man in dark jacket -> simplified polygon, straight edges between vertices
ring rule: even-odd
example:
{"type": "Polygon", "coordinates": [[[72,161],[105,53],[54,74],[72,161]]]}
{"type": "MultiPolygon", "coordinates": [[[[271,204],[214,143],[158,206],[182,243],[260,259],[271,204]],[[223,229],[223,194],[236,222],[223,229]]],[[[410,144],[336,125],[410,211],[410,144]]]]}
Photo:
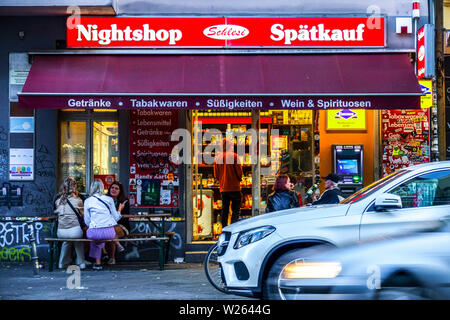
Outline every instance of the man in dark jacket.
{"type": "Polygon", "coordinates": [[[325,179],[325,190],[317,201],[313,201],[312,205],[327,204],[336,204],[343,200],[344,199],[342,196],[340,191],[338,187],[338,183],[340,179],[338,175],[331,173],[326,176],[321,178],[325,179]]]}

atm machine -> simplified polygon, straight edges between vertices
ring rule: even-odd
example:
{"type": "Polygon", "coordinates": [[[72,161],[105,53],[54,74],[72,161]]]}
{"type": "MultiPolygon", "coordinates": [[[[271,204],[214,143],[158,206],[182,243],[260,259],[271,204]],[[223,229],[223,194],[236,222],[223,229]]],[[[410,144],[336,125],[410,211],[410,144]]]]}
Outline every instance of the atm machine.
{"type": "Polygon", "coordinates": [[[341,191],[344,197],[347,197],[364,187],[363,186],[363,145],[332,145],[333,172],[341,178],[338,184],[341,191]]]}

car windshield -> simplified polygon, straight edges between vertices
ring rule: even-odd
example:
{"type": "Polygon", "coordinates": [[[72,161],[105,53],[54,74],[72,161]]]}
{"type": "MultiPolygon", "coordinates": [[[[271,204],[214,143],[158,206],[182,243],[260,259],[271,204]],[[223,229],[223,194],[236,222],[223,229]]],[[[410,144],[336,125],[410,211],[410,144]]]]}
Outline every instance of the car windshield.
{"type": "Polygon", "coordinates": [[[394,179],[408,172],[407,170],[399,170],[392,173],[362,189],[353,194],[339,203],[344,204],[354,203],[360,201],[364,199],[394,179]]]}

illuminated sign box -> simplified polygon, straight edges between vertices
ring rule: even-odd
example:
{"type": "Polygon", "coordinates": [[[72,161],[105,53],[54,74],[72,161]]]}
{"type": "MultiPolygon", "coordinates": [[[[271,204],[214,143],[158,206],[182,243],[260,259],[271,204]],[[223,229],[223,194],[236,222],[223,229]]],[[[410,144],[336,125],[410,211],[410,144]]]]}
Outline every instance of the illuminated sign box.
{"type": "Polygon", "coordinates": [[[342,109],[336,109],[332,110],[327,110],[327,114],[326,129],[332,131],[352,130],[357,131],[365,131],[367,128],[366,114],[366,110],[342,109]]]}
{"type": "Polygon", "coordinates": [[[73,18],[69,17],[67,26],[67,47],[203,47],[306,47],[310,48],[339,47],[386,47],[385,22],[385,17],[379,17],[380,23],[379,28],[373,28],[370,24],[371,20],[367,17],[332,17],[181,17],[81,17],[73,23],[73,18]]]}
{"type": "Polygon", "coordinates": [[[419,84],[424,95],[421,98],[421,108],[425,109],[428,108],[432,107],[433,103],[433,87],[432,80],[419,79],[419,84]]]}

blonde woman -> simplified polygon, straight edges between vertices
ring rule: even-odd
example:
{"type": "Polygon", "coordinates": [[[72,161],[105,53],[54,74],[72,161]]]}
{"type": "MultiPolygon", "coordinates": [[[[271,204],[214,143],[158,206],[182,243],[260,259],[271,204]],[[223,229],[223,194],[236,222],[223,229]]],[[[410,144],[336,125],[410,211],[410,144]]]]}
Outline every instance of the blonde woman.
{"type": "MultiPolygon", "coordinates": [[[[83,201],[79,198],[77,190],[77,184],[74,177],[67,177],[63,182],[61,186],[61,192],[55,202],[55,213],[58,217],[58,225],[57,234],[58,238],[69,239],[83,238],[83,234],[75,209],[83,216],[83,201]]],[[[71,262],[72,245],[74,245],[76,254],[76,264],[83,270],[89,262],[85,261],[84,250],[84,244],[81,242],[74,242],[66,241],[62,244],[59,262],[59,268],[66,268],[71,262]]]]}
{"type": "Polygon", "coordinates": [[[116,233],[114,227],[121,218],[120,212],[124,209],[124,204],[120,204],[117,211],[113,200],[111,197],[104,194],[104,186],[101,180],[96,180],[91,184],[89,193],[90,197],[84,203],[85,212],[84,219],[87,226],[88,224],[87,237],[89,239],[98,240],[100,241],[90,242],[90,247],[89,256],[95,258],[96,262],[93,267],[94,270],[102,270],[101,261],[101,256],[102,250],[105,246],[105,243],[100,240],[110,240],[116,238],[116,233]]]}

